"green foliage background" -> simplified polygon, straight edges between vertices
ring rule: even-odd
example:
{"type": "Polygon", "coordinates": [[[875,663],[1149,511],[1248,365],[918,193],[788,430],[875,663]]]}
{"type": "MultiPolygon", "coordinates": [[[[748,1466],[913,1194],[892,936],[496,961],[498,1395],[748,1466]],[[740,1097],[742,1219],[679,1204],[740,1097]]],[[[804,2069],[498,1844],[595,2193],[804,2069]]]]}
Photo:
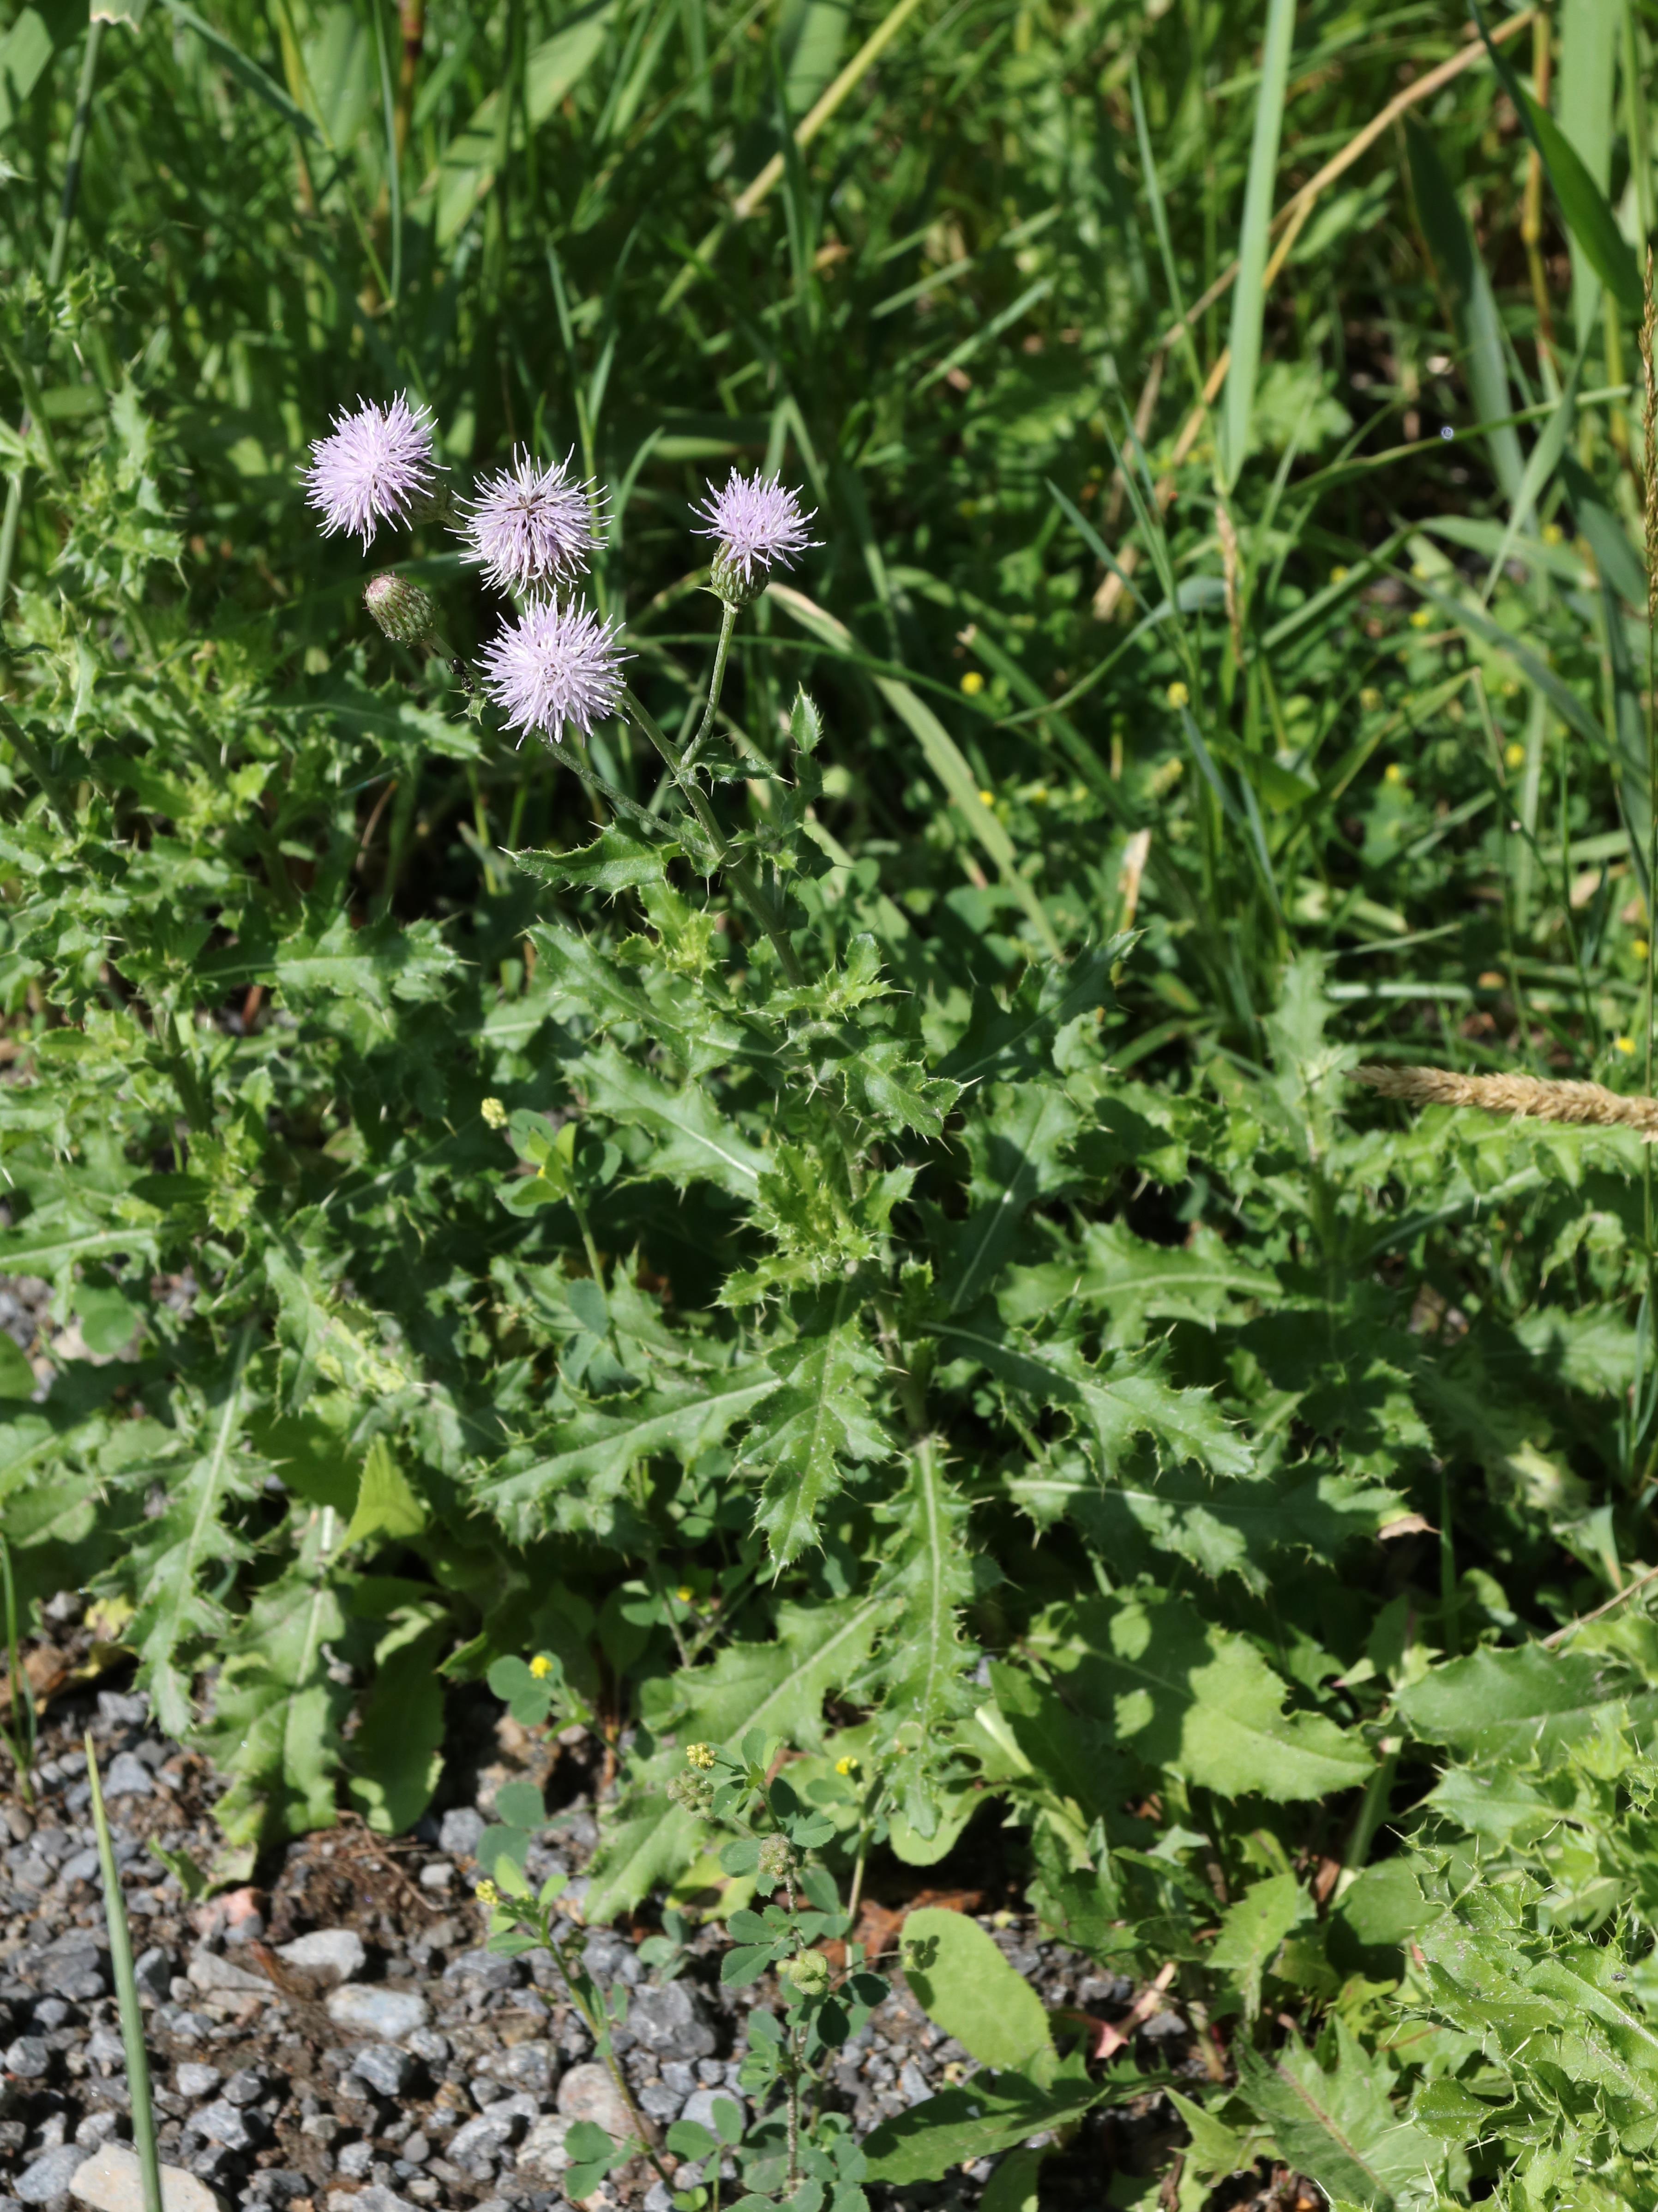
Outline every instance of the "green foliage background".
{"type": "MultiPolygon", "coordinates": [[[[1564,0],[1546,86],[1529,30],[1443,84],[1311,202],[1280,274],[1268,218],[1387,103],[1465,44],[1455,9],[925,0],[804,146],[794,131],[880,17],[833,0],[432,3],[406,86],[398,17],[368,0],[167,0],[103,32],[68,263],[48,284],[85,10],[36,0],[0,27],[0,460],[20,491],[0,669],[1,1269],[51,1284],[50,1393],[18,1358],[0,1370],[0,1517],[26,1601],[77,1583],[131,1602],[128,1636],[164,1727],[206,1741],[225,1773],[226,1869],[349,1803],[382,1831],[406,1828],[440,1786],[446,1686],[488,1676],[524,1717],[586,1716],[624,1759],[591,1912],[689,1881],[708,1839],[662,1793],[684,1741],[765,1735],[869,1778],[878,1844],[920,1866],[979,1850],[1000,1820],[1035,1908],[1073,1943],[1139,1975],[1165,1965],[1222,2059],[1173,2201],[1275,2149],[1348,2206],[1658,2204],[1652,1741],[1658,1658],[1642,1598],[1545,1644],[1642,1572],[1658,1461],[1649,1164],[1628,1134],[1376,1109],[1347,1079],[1365,1056],[1651,1082],[1644,889],[1650,820],[1636,244],[1652,227],[1649,12],[1564,0]],[[671,739],[695,726],[717,628],[689,503],[732,464],[781,468],[818,511],[821,548],[739,625],[709,788],[725,843],[764,893],[758,915],[641,731],[619,721],[594,738],[587,788],[367,625],[355,550],[317,538],[295,474],[337,409],[406,386],[429,401],[460,480],[521,444],[577,459],[612,495],[595,598],[627,620],[635,691],[671,739]],[[1181,428],[1224,346],[1213,422],[1181,428]],[[1170,336],[1237,253],[1242,276],[1170,336]]],[[[470,655],[496,611],[435,528],[394,548],[470,655]]]]}

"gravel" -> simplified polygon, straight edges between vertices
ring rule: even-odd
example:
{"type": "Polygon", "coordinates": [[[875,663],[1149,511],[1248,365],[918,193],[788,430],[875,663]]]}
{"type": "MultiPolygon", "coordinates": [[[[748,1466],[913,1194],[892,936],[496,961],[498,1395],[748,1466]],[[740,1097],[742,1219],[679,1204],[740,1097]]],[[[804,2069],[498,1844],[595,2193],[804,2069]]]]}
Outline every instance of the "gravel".
{"type": "MultiPolygon", "coordinates": [[[[131,1785],[106,1794],[147,2020],[162,2155],[185,2212],[569,2212],[561,2193],[569,2126],[590,2119],[618,2138],[630,2130],[625,2107],[547,1954],[501,1960],[483,1949],[484,1916],[470,1894],[484,1819],[477,1805],[454,1805],[393,1841],[353,1826],[297,1839],[259,1864],[260,1885],[201,1902],[171,1869],[209,1869],[223,1845],[211,1814],[217,1787],[200,1758],[161,1737],[137,1692],[68,1687],[46,1707],[33,1809],[0,1795],[0,2212],[81,2202],[99,2212],[139,2212],[125,2079],[79,1738],[92,1726],[103,1774],[131,1785]]],[[[659,2140],[679,2118],[713,2130],[714,2103],[730,2096],[750,2124],[762,2116],[737,2087],[748,2010],[767,1990],[722,1988],[723,1933],[714,1925],[693,1933],[665,1982],[639,1959],[650,1914],[627,1931],[596,1929],[580,1938],[588,1966],[628,1992],[629,2014],[615,2041],[633,2096],[659,2140]]],[[[603,1747],[580,1732],[545,1746],[477,1705],[465,1708],[480,1740],[474,1791],[482,1802],[527,1769],[556,1808],[531,1845],[531,1876],[573,1875],[560,1905],[578,1933],[603,1747]]],[[[926,2020],[897,1978],[893,1994],[834,2061],[825,2097],[862,2134],[974,2070],[967,2055],[926,2020]]],[[[1171,2108],[1154,2095],[1089,2121],[1044,2170],[1044,2207],[1095,2207],[1113,2176],[1150,2175],[1178,2136],[1171,2108]]],[[[993,1863],[981,1892],[954,1894],[1053,2003],[1121,2021],[1137,1986],[1050,1942],[1012,1910],[1019,1892],[993,1863]]],[[[1142,2060],[1206,2080],[1189,2025],[1171,2004],[1140,2031],[1142,2060]]],[[[875,2200],[878,2212],[947,2212],[975,2203],[993,2167],[985,2160],[944,2184],[875,2200]]],[[[599,2193],[606,2212],[671,2212],[669,2194],[643,2160],[599,2193]]],[[[871,1887],[884,1903],[914,1898],[918,1877],[872,1868],[871,1887]]],[[[75,1665],[88,1659],[90,1636],[53,1628],[75,1665]]],[[[896,1915],[872,1908],[890,1966],[896,1915]]]]}

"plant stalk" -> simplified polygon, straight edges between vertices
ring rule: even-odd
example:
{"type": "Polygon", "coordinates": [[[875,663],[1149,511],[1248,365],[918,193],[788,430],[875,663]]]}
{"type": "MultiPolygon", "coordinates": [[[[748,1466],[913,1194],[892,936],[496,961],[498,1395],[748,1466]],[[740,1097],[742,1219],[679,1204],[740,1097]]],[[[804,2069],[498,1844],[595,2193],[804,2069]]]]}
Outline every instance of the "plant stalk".
{"type": "Polygon", "coordinates": [[[101,1790],[94,1738],[89,1729],[84,1739],[88,1777],[105,1898],[106,1919],[125,2052],[135,2148],[137,2156],[144,2212],[163,2212],[162,2188],[147,2051],[125,1911],[101,1790]]]}
{"type": "MultiPolygon", "coordinates": [[[[55,291],[62,280],[70,228],[77,199],[83,151],[105,24],[95,16],[89,22],[70,138],[59,208],[49,252],[46,283],[48,291],[55,291]]],[[[8,488],[3,520],[0,521],[0,621],[3,621],[25,494],[27,465],[21,461],[8,488]]],[[[31,423],[27,408],[19,425],[20,440],[27,438],[31,423]]]]}

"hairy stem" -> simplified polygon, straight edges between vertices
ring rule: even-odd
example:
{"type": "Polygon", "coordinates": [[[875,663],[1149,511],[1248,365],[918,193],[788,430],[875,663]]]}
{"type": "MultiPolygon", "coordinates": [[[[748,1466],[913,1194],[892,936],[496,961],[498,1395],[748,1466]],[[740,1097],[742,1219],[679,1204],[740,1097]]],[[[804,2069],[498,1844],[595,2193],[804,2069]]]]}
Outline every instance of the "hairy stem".
{"type": "Polygon", "coordinates": [[[722,603],[721,625],[706,705],[701,723],[681,756],[681,767],[688,770],[713,726],[723,685],[731,640],[739,609],[729,601],[722,603]]]}

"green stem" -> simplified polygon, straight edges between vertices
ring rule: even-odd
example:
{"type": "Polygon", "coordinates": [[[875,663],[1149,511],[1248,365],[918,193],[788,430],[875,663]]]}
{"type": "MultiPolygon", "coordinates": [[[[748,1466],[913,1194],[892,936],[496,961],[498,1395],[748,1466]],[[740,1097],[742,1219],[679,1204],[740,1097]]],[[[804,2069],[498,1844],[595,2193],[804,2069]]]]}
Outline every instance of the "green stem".
{"type": "MultiPolygon", "coordinates": [[[[0,732],[33,774],[59,825],[67,831],[71,827],[70,817],[43,755],[27,735],[18,719],[3,701],[0,699],[0,732]]],[[[13,478],[14,487],[21,480],[13,478]]]]}
{"type": "Polygon", "coordinates": [[[551,1912],[542,1913],[540,1931],[544,1945],[552,1955],[569,1996],[582,2016],[629,2114],[644,2152],[661,2179],[671,2187],[671,2179],[651,2143],[647,2124],[640,2112],[613,2048],[609,2018],[601,2018],[588,2002],[566,1959],[563,1944],[553,1936],[551,1912]]]}
{"type": "MultiPolygon", "coordinates": [[[[48,292],[54,291],[62,281],[70,227],[78,195],[83,149],[90,112],[99,54],[106,25],[96,17],[89,23],[68,150],[59,208],[50,248],[46,280],[48,292]]],[[[0,619],[3,618],[19,531],[27,472],[26,464],[21,463],[9,486],[3,519],[0,523],[0,619]]],[[[27,411],[20,426],[20,437],[27,437],[29,423],[27,411]]]]}
{"type": "Polygon", "coordinates": [[[774,946],[785,976],[793,985],[803,983],[805,976],[788,938],[782,911],[748,862],[738,859],[726,841],[704,792],[686,772],[682,754],[631,692],[624,695],[625,710],[663,757],[712,846],[715,861],[740,893],[774,946]]]}
{"type": "Polygon", "coordinates": [[[721,625],[706,705],[701,724],[686,746],[681,758],[681,768],[688,770],[712,728],[722,689],[731,641],[739,609],[733,602],[722,602],[721,625]]]}
{"type": "Polygon", "coordinates": [[[163,2212],[163,2197],[148,2058],[126,1915],[101,1793],[94,1738],[89,1729],[85,1737],[87,1771],[104,1890],[107,1933],[124,2045],[134,2144],[137,2157],[144,2212],[163,2212]]]}
{"type": "Polygon", "coordinates": [[[31,1777],[36,1739],[36,1711],[31,1686],[21,1658],[15,1585],[9,1546],[0,1531],[0,1577],[3,1581],[11,1700],[9,1723],[5,1736],[15,1771],[18,1791],[23,1802],[33,1810],[35,1801],[31,1777]]]}

